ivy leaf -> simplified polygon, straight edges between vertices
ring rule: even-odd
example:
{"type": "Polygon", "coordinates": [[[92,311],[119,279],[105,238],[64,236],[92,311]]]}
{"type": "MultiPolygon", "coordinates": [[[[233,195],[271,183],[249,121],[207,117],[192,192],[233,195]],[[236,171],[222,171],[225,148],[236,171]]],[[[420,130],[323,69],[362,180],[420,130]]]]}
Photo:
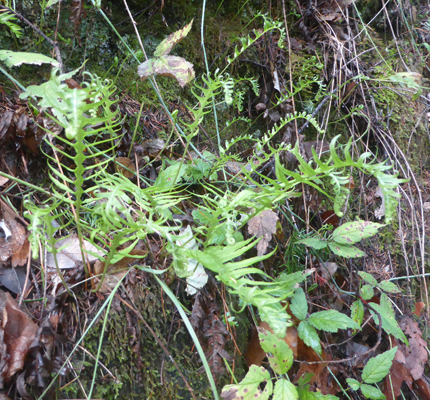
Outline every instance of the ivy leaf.
{"type": "Polygon", "coordinates": [[[347,258],[355,258],[362,257],[366,254],[364,252],[354,246],[342,244],[340,244],[336,242],[329,242],[328,244],[329,248],[333,251],[333,253],[339,256],[347,258]]]}
{"type": "Polygon", "coordinates": [[[348,329],[346,328],[360,329],[360,326],[353,320],[349,317],[335,310],[328,310],[314,313],[308,318],[308,322],[317,329],[335,333],[340,329],[348,329]]]}
{"type": "Polygon", "coordinates": [[[154,53],[154,57],[159,57],[164,56],[169,54],[175,45],[179,43],[183,38],[185,38],[191,29],[193,23],[193,19],[190,23],[183,28],[171,34],[160,43],[157,47],[154,53]]]}
{"type": "Polygon", "coordinates": [[[361,387],[362,392],[365,397],[369,399],[376,400],[382,400],[386,399],[386,397],[381,391],[378,387],[373,386],[364,384],[362,384],[361,387]]]}
{"type": "Polygon", "coordinates": [[[355,300],[351,305],[351,318],[361,326],[364,316],[364,310],[363,303],[359,300],[355,300]]]}
{"type": "Polygon", "coordinates": [[[400,289],[392,282],[388,281],[383,281],[378,284],[378,287],[384,291],[391,293],[400,293],[400,289]]]}
{"type": "Polygon", "coordinates": [[[359,276],[369,284],[374,287],[376,287],[378,284],[375,278],[370,274],[366,272],[362,271],[361,271],[357,273],[359,274],[359,276]]]}
{"type": "MultiPolygon", "coordinates": [[[[285,374],[289,370],[293,363],[294,355],[292,350],[285,341],[276,337],[275,335],[266,330],[262,328],[258,328],[260,343],[263,350],[268,354],[268,358],[271,366],[274,372],[280,375],[285,374]]],[[[276,386],[275,388],[275,394],[276,392],[276,386]]]]}
{"type": "Polygon", "coordinates": [[[389,372],[398,347],[397,346],[377,356],[370,359],[365,366],[362,372],[362,377],[363,381],[369,384],[376,383],[382,380],[389,372]]]}
{"type": "Polygon", "coordinates": [[[306,318],[308,310],[307,301],[306,296],[302,288],[298,288],[295,292],[295,293],[291,300],[290,310],[298,319],[303,320],[306,318]]]}
{"type": "Polygon", "coordinates": [[[282,400],[286,399],[291,400],[297,400],[299,399],[299,395],[297,389],[294,385],[294,384],[289,381],[285,379],[279,379],[275,384],[274,391],[273,400],[282,400]]]}
{"type": "Polygon", "coordinates": [[[311,237],[299,241],[295,243],[299,243],[304,244],[317,250],[319,250],[327,247],[328,242],[318,237],[311,237]]]}
{"type": "Polygon", "coordinates": [[[237,384],[227,385],[222,389],[221,396],[223,399],[234,400],[251,400],[255,399],[262,400],[267,400],[272,393],[273,385],[270,379],[270,373],[265,368],[254,365],[251,365],[250,369],[242,381],[237,384]],[[264,382],[267,382],[264,390],[263,391],[259,389],[259,385],[264,382]]]}
{"type": "Polygon", "coordinates": [[[306,345],[310,347],[314,350],[319,354],[321,354],[322,350],[320,342],[320,339],[317,332],[313,326],[307,321],[303,321],[299,323],[298,329],[299,337],[303,340],[306,345]]]}
{"type": "Polygon", "coordinates": [[[4,61],[8,67],[17,66],[24,64],[28,64],[41,65],[44,63],[48,63],[54,66],[58,67],[60,66],[59,62],[51,58],[38,53],[15,52],[8,50],[0,50],[0,60],[4,61]]]}
{"type": "Polygon", "coordinates": [[[151,58],[138,66],[138,73],[143,81],[153,75],[157,75],[168,76],[176,78],[181,87],[183,87],[195,78],[195,73],[193,67],[193,65],[181,57],[175,56],[168,55],[157,58],[151,58]]]}
{"type": "Polygon", "coordinates": [[[383,224],[375,223],[370,221],[366,221],[358,220],[359,221],[348,222],[337,228],[333,233],[331,239],[338,243],[342,244],[351,245],[360,241],[363,239],[368,238],[376,234],[381,227],[386,226],[383,224]]]}
{"type": "Polygon", "coordinates": [[[373,286],[369,285],[364,285],[360,290],[361,297],[365,300],[368,300],[372,298],[374,294],[374,290],[373,286]]]}
{"type": "Polygon", "coordinates": [[[360,382],[356,380],[351,378],[347,378],[346,380],[349,385],[352,389],[356,391],[360,388],[361,384],[360,382]]]}

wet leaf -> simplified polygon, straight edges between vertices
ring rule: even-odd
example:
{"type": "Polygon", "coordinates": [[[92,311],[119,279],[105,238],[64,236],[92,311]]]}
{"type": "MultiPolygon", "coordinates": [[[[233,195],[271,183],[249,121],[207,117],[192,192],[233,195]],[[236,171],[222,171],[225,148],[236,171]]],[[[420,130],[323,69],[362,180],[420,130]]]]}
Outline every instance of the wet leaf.
{"type": "Polygon", "coordinates": [[[264,210],[258,215],[252,218],[248,222],[248,232],[252,235],[256,236],[257,238],[261,238],[257,246],[257,252],[258,256],[264,255],[266,251],[273,234],[276,232],[276,223],[278,219],[277,215],[271,210],[264,210]]]}

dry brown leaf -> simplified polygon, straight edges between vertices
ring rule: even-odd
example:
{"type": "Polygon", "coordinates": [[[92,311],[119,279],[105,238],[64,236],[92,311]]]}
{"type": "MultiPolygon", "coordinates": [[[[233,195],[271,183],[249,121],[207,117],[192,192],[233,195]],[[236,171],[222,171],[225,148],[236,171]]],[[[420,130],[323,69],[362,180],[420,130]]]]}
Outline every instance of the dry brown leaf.
{"type": "Polygon", "coordinates": [[[123,157],[117,157],[115,160],[117,171],[124,176],[129,179],[134,177],[135,175],[136,169],[134,164],[129,158],[123,157]]]}
{"type": "Polygon", "coordinates": [[[7,350],[7,357],[6,361],[7,367],[1,371],[3,378],[7,380],[23,367],[25,358],[32,343],[36,335],[38,329],[37,325],[33,322],[29,316],[19,309],[17,302],[12,298],[10,294],[0,291],[0,302],[1,330],[4,335],[3,340],[7,350]]]}
{"type": "MultiPolygon", "coordinates": [[[[134,249],[129,252],[130,256],[137,256],[135,257],[126,257],[114,264],[109,265],[108,270],[105,276],[102,284],[99,290],[101,293],[106,294],[111,292],[126,273],[129,268],[130,268],[129,264],[133,263],[146,256],[147,252],[143,250],[134,249]]],[[[105,263],[97,260],[94,265],[94,274],[99,275],[103,274],[105,267],[105,263]]]]}
{"type": "Polygon", "coordinates": [[[25,227],[15,219],[15,215],[10,212],[6,209],[2,207],[2,213],[4,220],[2,226],[3,226],[2,231],[8,230],[10,233],[4,237],[0,237],[0,266],[11,258],[12,258],[12,266],[14,267],[25,264],[27,260],[29,252],[29,248],[28,235],[25,227]]]}
{"type": "Polygon", "coordinates": [[[417,323],[407,316],[404,316],[399,324],[409,341],[409,346],[402,344],[399,345],[399,350],[404,354],[405,358],[404,365],[411,374],[415,381],[421,378],[423,374],[425,365],[428,359],[428,354],[426,349],[427,343],[422,337],[422,332],[418,327],[417,323]]]}
{"type": "Polygon", "coordinates": [[[411,374],[404,365],[397,361],[394,361],[390,369],[390,373],[386,377],[384,380],[384,388],[383,392],[387,399],[397,399],[401,392],[402,383],[405,381],[410,389],[413,381],[411,374]]]}
{"type": "Polygon", "coordinates": [[[266,251],[273,234],[276,232],[276,223],[278,219],[277,215],[271,210],[264,210],[258,215],[252,218],[248,222],[248,232],[252,235],[256,236],[258,238],[262,237],[257,245],[257,250],[258,256],[264,255],[266,251]]]}
{"type": "Polygon", "coordinates": [[[430,384],[428,380],[424,375],[422,378],[416,381],[415,382],[415,383],[417,387],[416,391],[420,400],[430,400],[430,384]]]}
{"type": "Polygon", "coordinates": [[[423,302],[416,302],[415,305],[415,311],[412,313],[414,314],[419,317],[420,317],[422,311],[425,306],[425,303],[423,302]]]}

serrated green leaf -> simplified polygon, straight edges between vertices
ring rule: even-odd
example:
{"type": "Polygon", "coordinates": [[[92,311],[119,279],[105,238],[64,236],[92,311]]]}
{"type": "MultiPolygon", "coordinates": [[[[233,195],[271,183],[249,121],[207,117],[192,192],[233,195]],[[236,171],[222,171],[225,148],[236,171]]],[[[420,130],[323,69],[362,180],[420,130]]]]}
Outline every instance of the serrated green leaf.
{"type": "Polygon", "coordinates": [[[262,348],[268,355],[269,362],[274,372],[280,375],[285,374],[289,370],[293,363],[294,359],[294,355],[292,350],[285,341],[276,337],[275,335],[268,331],[258,327],[259,334],[260,344],[262,348]]]}
{"type": "MultiPolygon", "coordinates": [[[[389,310],[385,307],[372,302],[368,304],[370,305],[381,315],[382,323],[382,329],[389,334],[391,334],[398,339],[403,341],[404,343],[408,344],[408,341],[406,337],[395,319],[394,313],[391,308],[389,310]]],[[[376,324],[379,325],[379,319],[377,315],[371,310],[369,311],[373,314],[373,318],[376,324]]],[[[383,294],[382,293],[381,298],[383,294]]]]}
{"type": "Polygon", "coordinates": [[[386,280],[381,282],[378,285],[378,287],[384,291],[391,293],[399,293],[401,292],[399,288],[392,282],[386,280]]]}
{"type": "Polygon", "coordinates": [[[383,400],[387,398],[385,396],[378,387],[370,386],[372,385],[362,384],[361,387],[362,393],[366,398],[374,400],[383,400]]]}
{"type": "Polygon", "coordinates": [[[231,400],[251,400],[255,399],[262,400],[267,400],[272,393],[273,385],[270,379],[270,373],[265,368],[252,365],[245,377],[239,384],[227,385],[222,389],[221,397],[231,400]],[[259,389],[259,385],[264,382],[267,382],[265,389],[263,391],[259,389]]]}
{"type": "Polygon", "coordinates": [[[295,243],[297,243],[304,244],[317,250],[319,250],[327,247],[328,242],[318,237],[310,237],[312,238],[308,238],[301,240],[295,243]]]}
{"type": "Polygon", "coordinates": [[[285,379],[279,379],[275,384],[274,391],[273,400],[298,400],[299,398],[298,392],[296,386],[295,388],[294,384],[289,381],[285,379]]]}
{"type": "Polygon", "coordinates": [[[317,329],[326,331],[331,332],[336,332],[340,329],[348,329],[346,328],[360,329],[360,326],[356,322],[346,315],[339,312],[335,310],[328,310],[314,313],[308,318],[308,322],[317,329]]]}
{"type": "Polygon", "coordinates": [[[193,23],[193,19],[190,23],[183,28],[171,34],[158,45],[154,53],[154,57],[159,57],[164,56],[169,54],[175,45],[179,43],[183,38],[185,38],[191,29],[193,23]]]}
{"type": "Polygon", "coordinates": [[[305,344],[313,349],[319,354],[321,354],[322,350],[319,337],[317,332],[314,327],[310,325],[308,321],[303,321],[299,323],[298,329],[299,337],[303,340],[305,344]]]}
{"type": "Polygon", "coordinates": [[[375,278],[370,274],[366,272],[362,271],[361,271],[357,273],[360,275],[359,276],[365,281],[369,284],[374,287],[376,287],[378,284],[375,278]]]}
{"type": "Polygon", "coordinates": [[[300,320],[304,320],[306,318],[308,310],[307,301],[306,296],[302,288],[298,288],[295,292],[294,296],[291,299],[290,309],[293,314],[300,320]]]}
{"type": "Polygon", "coordinates": [[[357,390],[360,388],[361,384],[360,382],[356,380],[351,378],[347,378],[346,380],[348,384],[352,389],[356,391],[357,390]]]}
{"type": "Polygon", "coordinates": [[[355,300],[351,305],[351,317],[357,324],[361,326],[364,316],[364,310],[363,303],[359,300],[355,300]]]}
{"type": "Polygon", "coordinates": [[[374,295],[374,290],[373,286],[369,285],[365,285],[360,289],[360,293],[361,297],[365,300],[367,300],[371,299],[374,295]]]}
{"type": "Polygon", "coordinates": [[[342,257],[349,258],[355,258],[362,257],[366,254],[364,252],[354,246],[336,243],[337,242],[329,242],[328,245],[331,250],[335,254],[342,257]]]}
{"type": "Polygon", "coordinates": [[[340,244],[351,245],[360,241],[363,239],[368,238],[376,234],[379,228],[383,227],[385,225],[369,221],[365,221],[357,220],[359,221],[348,222],[337,228],[333,233],[331,239],[340,244]]]}
{"type": "Polygon", "coordinates": [[[267,322],[272,329],[274,334],[279,338],[285,337],[286,333],[286,329],[293,324],[291,320],[291,316],[286,312],[280,303],[273,303],[259,306],[259,311],[261,320],[267,322]]]}
{"type": "Polygon", "coordinates": [[[161,172],[158,176],[153,186],[166,187],[173,186],[179,183],[186,172],[186,165],[182,164],[179,162],[168,167],[161,172]]]}
{"type": "Polygon", "coordinates": [[[362,372],[362,377],[363,381],[369,384],[380,382],[389,372],[398,347],[397,346],[377,356],[370,359],[365,366],[362,372]]]}
{"type": "Polygon", "coordinates": [[[8,50],[0,50],[0,60],[4,61],[8,67],[17,66],[24,64],[28,64],[41,65],[44,63],[48,63],[54,66],[59,67],[60,65],[58,61],[56,60],[38,53],[15,52],[8,50]]]}

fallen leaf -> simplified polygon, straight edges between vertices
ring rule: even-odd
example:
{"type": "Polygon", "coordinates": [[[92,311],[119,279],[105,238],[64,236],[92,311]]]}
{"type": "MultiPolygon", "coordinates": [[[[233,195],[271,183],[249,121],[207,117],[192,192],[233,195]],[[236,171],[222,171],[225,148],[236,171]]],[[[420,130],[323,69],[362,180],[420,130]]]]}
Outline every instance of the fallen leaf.
{"type": "Polygon", "coordinates": [[[18,370],[22,369],[27,354],[32,343],[35,338],[38,329],[37,325],[33,322],[29,316],[19,309],[17,302],[12,298],[10,294],[0,291],[0,303],[1,327],[0,331],[4,334],[2,343],[6,344],[7,355],[6,360],[6,364],[1,372],[2,376],[6,381],[15,374],[18,370]]]}
{"type": "Polygon", "coordinates": [[[193,65],[181,57],[175,56],[168,55],[157,58],[150,59],[139,65],[138,69],[138,73],[143,81],[153,75],[169,76],[176,78],[176,79],[182,88],[188,83],[194,79],[195,75],[193,65]]]}
{"type": "Polygon", "coordinates": [[[405,356],[405,366],[412,376],[415,381],[421,378],[423,374],[425,365],[428,359],[428,354],[426,349],[427,343],[422,337],[422,332],[418,327],[417,323],[407,316],[404,316],[401,320],[399,325],[409,341],[409,346],[400,343],[399,348],[405,356]]]}
{"type": "Polygon", "coordinates": [[[416,302],[415,305],[415,311],[413,313],[419,317],[421,314],[422,310],[425,306],[425,303],[423,302],[416,302]]]}
{"type": "Polygon", "coordinates": [[[134,164],[129,158],[123,157],[117,157],[115,160],[117,171],[124,176],[129,179],[134,177],[135,175],[136,169],[134,164]]]}
{"type": "Polygon", "coordinates": [[[248,222],[248,232],[252,235],[256,236],[257,238],[261,238],[257,246],[257,252],[258,256],[264,255],[266,251],[273,234],[276,232],[276,223],[278,219],[277,215],[271,210],[264,210],[258,215],[252,218],[248,222]]]}
{"type": "Polygon", "coordinates": [[[26,229],[22,224],[15,219],[15,215],[3,207],[2,206],[1,212],[4,218],[0,227],[5,236],[0,238],[0,265],[4,264],[11,258],[13,268],[19,265],[24,265],[27,261],[30,246],[27,238],[28,236],[26,229]]]}
{"type": "MultiPolygon", "coordinates": [[[[58,267],[61,269],[70,269],[75,267],[82,262],[82,254],[80,248],[79,238],[75,236],[71,236],[66,238],[58,240],[54,246],[58,249],[65,246],[67,246],[57,253],[57,257],[58,267]]],[[[88,241],[82,240],[86,251],[90,251],[101,256],[104,253],[98,249],[88,241]]],[[[54,255],[49,251],[46,258],[46,267],[52,269],[56,269],[56,265],[54,255]]],[[[83,252],[88,262],[95,262],[98,258],[88,253],[83,252]]]]}
{"type": "Polygon", "coordinates": [[[409,371],[404,365],[397,361],[393,361],[393,363],[390,369],[389,375],[386,376],[384,380],[384,388],[383,392],[387,399],[396,399],[400,396],[401,392],[401,388],[404,381],[411,389],[413,379],[409,371]]]}

